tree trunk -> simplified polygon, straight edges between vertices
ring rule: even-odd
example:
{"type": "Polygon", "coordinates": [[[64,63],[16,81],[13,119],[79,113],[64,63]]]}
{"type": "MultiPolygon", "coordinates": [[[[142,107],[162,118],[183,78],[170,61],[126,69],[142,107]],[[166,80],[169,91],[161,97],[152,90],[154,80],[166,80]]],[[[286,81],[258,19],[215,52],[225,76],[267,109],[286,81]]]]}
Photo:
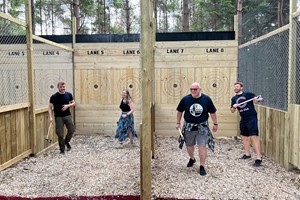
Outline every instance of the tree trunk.
{"type": "Polygon", "coordinates": [[[7,0],[3,0],[3,11],[5,14],[8,13],[7,10],[7,0]]]}
{"type": "Polygon", "coordinates": [[[282,27],[284,25],[283,18],[283,0],[278,0],[278,8],[277,12],[278,18],[277,16],[278,23],[277,21],[278,25],[278,28],[282,27]]]}
{"type": "Polygon", "coordinates": [[[189,14],[190,16],[189,7],[189,0],[183,0],[183,32],[188,32],[189,30],[189,14]]]}
{"type": "Polygon", "coordinates": [[[130,20],[130,11],[129,4],[129,0],[126,0],[125,3],[125,13],[126,27],[126,33],[129,34],[130,34],[130,27],[131,29],[130,20]]]}
{"type": "Polygon", "coordinates": [[[74,11],[74,15],[76,19],[76,33],[79,33],[80,29],[80,9],[79,0],[73,0],[74,11]]]}
{"type": "Polygon", "coordinates": [[[238,22],[238,44],[241,44],[242,42],[242,33],[243,35],[242,30],[242,14],[243,4],[243,0],[238,0],[237,10],[238,22]]]}
{"type": "Polygon", "coordinates": [[[52,0],[51,13],[51,23],[52,35],[56,34],[55,33],[55,23],[54,8],[54,1],[52,0]]]}

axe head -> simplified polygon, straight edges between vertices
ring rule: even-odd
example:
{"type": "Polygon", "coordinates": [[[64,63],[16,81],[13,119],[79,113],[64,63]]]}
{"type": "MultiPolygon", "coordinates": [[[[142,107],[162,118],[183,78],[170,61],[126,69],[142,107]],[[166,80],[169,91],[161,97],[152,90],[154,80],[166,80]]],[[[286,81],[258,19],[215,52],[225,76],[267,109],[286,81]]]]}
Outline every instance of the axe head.
{"type": "Polygon", "coordinates": [[[52,143],[52,140],[50,139],[45,139],[48,143],[52,143]]]}
{"type": "Polygon", "coordinates": [[[179,134],[178,140],[179,144],[179,148],[182,149],[184,142],[184,138],[180,135],[179,134]]]}

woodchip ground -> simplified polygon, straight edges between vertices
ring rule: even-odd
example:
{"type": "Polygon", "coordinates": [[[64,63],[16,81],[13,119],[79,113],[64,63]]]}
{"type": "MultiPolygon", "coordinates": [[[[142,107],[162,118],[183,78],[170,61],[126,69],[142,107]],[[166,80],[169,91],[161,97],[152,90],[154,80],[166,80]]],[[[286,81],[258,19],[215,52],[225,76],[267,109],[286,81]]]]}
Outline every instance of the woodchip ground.
{"type": "MultiPolygon", "coordinates": [[[[126,195],[140,196],[140,148],[138,142],[133,145],[124,145],[119,149],[113,137],[101,136],[87,136],[77,135],[71,140],[72,150],[63,155],[59,154],[58,145],[34,157],[28,157],[0,173],[0,196],[12,197],[11,196],[34,198],[41,197],[84,196],[126,195]]],[[[300,173],[294,170],[288,171],[267,157],[263,157],[262,167],[252,167],[255,158],[244,160],[239,159],[243,153],[242,141],[238,139],[224,138],[216,139],[215,153],[209,151],[206,166],[207,176],[199,176],[199,158],[193,167],[187,169],[188,156],[184,146],[182,150],[178,148],[178,143],[176,137],[155,137],[155,157],[152,161],[152,191],[153,199],[160,198],[189,199],[300,199],[300,173]]]]}

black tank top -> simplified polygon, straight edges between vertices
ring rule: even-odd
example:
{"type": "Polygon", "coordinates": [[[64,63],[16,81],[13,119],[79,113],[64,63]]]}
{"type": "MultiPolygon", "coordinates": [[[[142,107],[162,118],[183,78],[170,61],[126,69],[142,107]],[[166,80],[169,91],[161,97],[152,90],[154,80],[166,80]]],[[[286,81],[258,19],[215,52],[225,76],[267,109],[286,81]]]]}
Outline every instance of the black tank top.
{"type": "Polygon", "coordinates": [[[123,112],[127,112],[131,110],[129,104],[124,103],[123,100],[122,100],[120,104],[120,106],[119,106],[122,111],[123,112]]]}

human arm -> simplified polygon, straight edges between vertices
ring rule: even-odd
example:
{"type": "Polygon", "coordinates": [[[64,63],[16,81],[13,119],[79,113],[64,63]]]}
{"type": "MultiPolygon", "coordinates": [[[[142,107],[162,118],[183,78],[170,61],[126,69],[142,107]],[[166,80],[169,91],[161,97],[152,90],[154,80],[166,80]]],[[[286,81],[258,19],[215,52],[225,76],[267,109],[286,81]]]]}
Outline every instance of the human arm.
{"type": "Polygon", "coordinates": [[[127,114],[128,116],[132,114],[134,111],[134,104],[132,100],[130,100],[129,104],[130,110],[127,114]]]}
{"type": "Polygon", "coordinates": [[[238,106],[239,105],[235,103],[237,102],[233,99],[235,98],[234,96],[231,100],[231,106],[230,110],[233,114],[235,112],[238,106]]]}
{"type": "Polygon", "coordinates": [[[178,110],[177,114],[177,118],[176,129],[179,129],[181,124],[181,122],[180,124],[183,112],[179,112],[178,110]]]}
{"type": "Polygon", "coordinates": [[[51,123],[53,122],[52,114],[53,108],[53,104],[51,103],[49,103],[48,108],[48,113],[49,119],[48,117],[49,123],[51,123]]]}
{"type": "Polygon", "coordinates": [[[213,132],[216,132],[218,129],[218,124],[217,117],[216,113],[210,113],[211,119],[212,117],[213,125],[213,132]]]}

